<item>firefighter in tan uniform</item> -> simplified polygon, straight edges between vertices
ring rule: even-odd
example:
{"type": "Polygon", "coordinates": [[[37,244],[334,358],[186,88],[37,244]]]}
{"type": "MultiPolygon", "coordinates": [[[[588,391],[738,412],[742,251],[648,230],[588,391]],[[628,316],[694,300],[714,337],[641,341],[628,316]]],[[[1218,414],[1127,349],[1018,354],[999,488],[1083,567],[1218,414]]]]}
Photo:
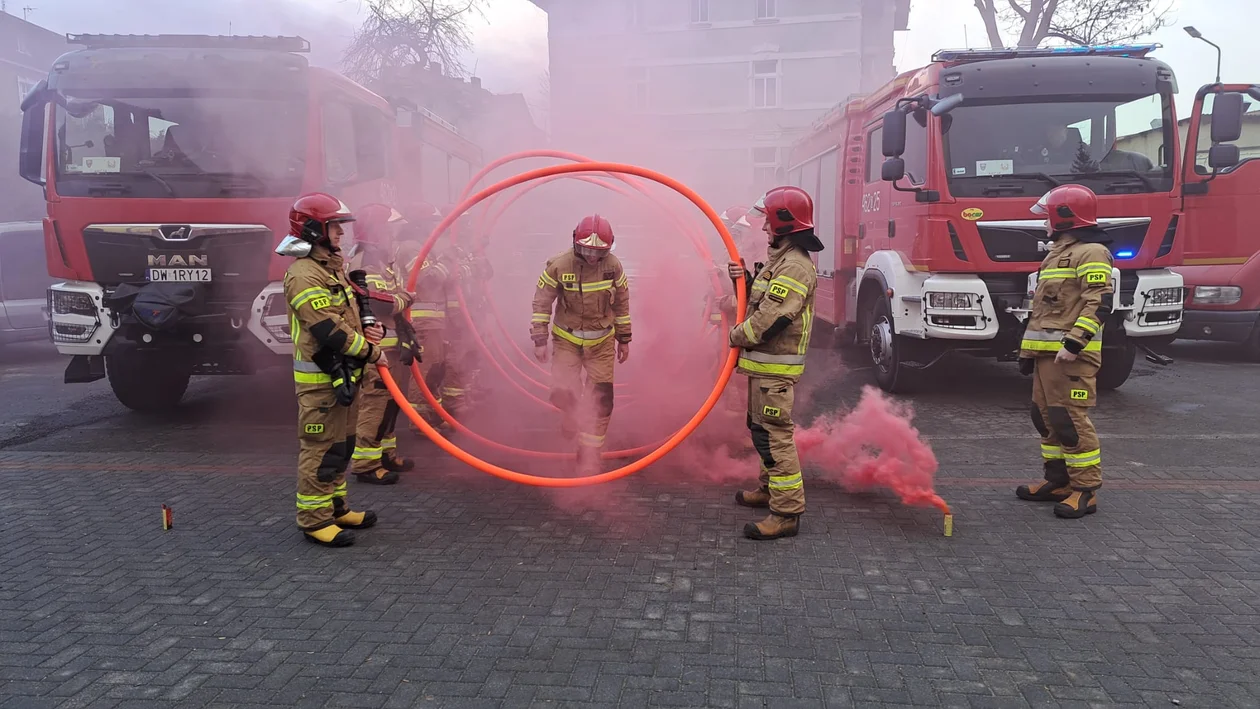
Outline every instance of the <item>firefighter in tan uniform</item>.
{"type": "MultiPolygon", "coordinates": [[[[355,244],[351,252],[349,271],[365,270],[366,283],[372,294],[371,307],[379,322],[392,324],[393,329],[379,343],[391,363],[402,362],[401,349],[404,342],[411,347],[410,339],[396,326],[398,315],[405,317],[412,300],[405,290],[404,276],[395,269],[395,239],[391,231],[405,223],[401,214],[388,205],[376,203],[363,206],[358,212],[355,233],[355,244]]],[[[386,485],[395,484],[399,478],[398,473],[412,470],[415,463],[397,455],[396,425],[400,410],[379,374],[377,365],[368,365],[359,397],[356,443],[352,458],[352,469],[357,479],[363,483],[386,485]]]]}
{"type": "Polygon", "coordinates": [[[289,306],[294,356],[294,376],[299,408],[299,449],[297,495],[297,524],[309,541],[328,546],[347,546],[355,541],[351,530],[371,527],[378,520],[372,511],[352,511],[348,505],[345,475],[354,446],[356,423],[356,392],[366,364],[388,362],[376,343],[384,333],[377,327],[364,332],[350,282],[346,277],[340,243],[344,231],[341,223],[355,220],[348,207],[331,195],[315,193],[299,197],[290,213],[291,232],[275,250],[278,254],[297,257],[284,276],[284,294],[289,306]]]}
{"type": "MultiPolygon", "coordinates": [[[[747,318],[729,331],[729,344],[741,349],[737,370],[748,377],[747,425],[761,463],[758,489],[736,493],[737,504],[757,508],[769,508],[770,515],[759,522],[746,524],[743,534],[752,539],[765,540],[794,536],[799,532],[799,517],[806,511],[802,472],[795,443],[792,414],[795,384],[803,373],[813,321],[817,274],[810,253],[824,249],[814,231],[812,198],[801,189],[788,186],[771,189],[753,208],[766,219],[762,230],[768,235],[768,261],[752,279],[741,262],[728,264],[732,280],[743,274],[749,286],[747,318]]],[[[728,307],[735,298],[727,296],[728,307]]]]}
{"type": "Polygon", "coordinates": [[[1079,518],[1096,511],[1097,490],[1101,487],[1101,456],[1098,436],[1087,411],[1096,404],[1095,378],[1102,361],[1102,329],[1113,308],[1113,259],[1107,247],[1098,242],[1105,237],[1097,225],[1097,197],[1090,189],[1080,185],[1064,185],[1051,190],[1031,210],[1047,217],[1046,229],[1054,245],[1041,266],[1020,353],[1020,370],[1034,376],[1032,418],[1040,436],[1045,480],[1017,488],[1020,499],[1057,503],[1052,511],[1061,518],[1079,518]]]}
{"type": "Polygon", "coordinates": [[[620,260],[610,252],[615,239],[610,223],[598,214],[584,218],[573,231],[573,248],[548,260],[539,279],[533,301],[531,333],[538,361],[547,362],[549,338],[554,348],[550,400],[562,413],[562,431],[567,438],[577,433],[578,470],[589,475],[601,470],[601,456],[614,403],[614,361],[624,363],[629,357],[632,335],[628,279],[620,260]]]}
{"type": "MultiPolygon", "coordinates": [[[[414,330],[420,372],[435,399],[442,405],[442,384],[446,367],[447,290],[452,277],[438,246],[428,253],[417,274],[414,297],[409,310],[410,323],[414,330]]],[[[409,255],[403,284],[416,267],[417,254],[432,230],[442,218],[440,212],[431,204],[418,201],[405,206],[407,223],[403,252],[409,255]]],[[[416,385],[403,390],[415,409],[435,428],[446,425],[429,406],[416,385]]],[[[410,383],[412,378],[411,372],[407,370],[404,380],[410,383]]]]}

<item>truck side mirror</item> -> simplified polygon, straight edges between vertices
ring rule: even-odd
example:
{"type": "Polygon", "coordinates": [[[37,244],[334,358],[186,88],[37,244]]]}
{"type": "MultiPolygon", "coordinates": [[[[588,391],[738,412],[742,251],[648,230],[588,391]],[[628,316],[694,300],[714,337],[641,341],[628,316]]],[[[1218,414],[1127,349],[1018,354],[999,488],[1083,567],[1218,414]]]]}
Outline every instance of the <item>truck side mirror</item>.
{"type": "Polygon", "coordinates": [[[1242,134],[1242,124],[1244,112],[1244,99],[1241,93],[1221,93],[1215,95],[1212,113],[1211,130],[1211,140],[1213,144],[1226,143],[1231,143],[1240,139],[1242,134]]]}
{"type": "Polygon", "coordinates": [[[1240,150],[1238,146],[1234,144],[1216,144],[1209,149],[1208,158],[1209,166],[1214,170],[1219,170],[1235,166],[1240,162],[1240,150]]]}
{"type": "Polygon", "coordinates": [[[19,153],[19,175],[28,181],[41,186],[46,185],[43,175],[43,166],[48,99],[47,80],[42,80],[23,100],[21,106],[23,112],[21,129],[19,153]]]}
{"type": "Polygon", "coordinates": [[[937,101],[932,105],[930,110],[933,115],[942,116],[947,114],[957,107],[963,104],[964,100],[963,94],[954,94],[944,99],[937,101]]]}
{"type": "Polygon", "coordinates": [[[897,157],[887,159],[882,165],[881,172],[882,180],[895,183],[905,176],[905,163],[904,159],[897,157]]]}
{"type": "Polygon", "coordinates": [[[884,114],[882,125],[882,153],[884,157],[892,158],[899,156],[904,153],[906,144],[907,124],[907,117],[903,111],[895,109],[884,114]]]}

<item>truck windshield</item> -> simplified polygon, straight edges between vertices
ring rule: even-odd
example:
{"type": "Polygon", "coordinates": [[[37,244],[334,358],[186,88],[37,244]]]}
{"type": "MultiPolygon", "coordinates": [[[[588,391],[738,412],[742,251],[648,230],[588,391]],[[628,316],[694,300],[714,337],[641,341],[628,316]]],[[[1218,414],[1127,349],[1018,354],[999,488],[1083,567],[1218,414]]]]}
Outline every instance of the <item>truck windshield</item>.
{"type": "Polygon", "coordinates": [[[57,107],[57,189],[63,196],[108,196],[172,198],[214,198],[291,196],[299,191],[305,167],[306,107],[301,99],[247,93],[133,92],[88,91],[63,95],[57,107]]]}
{"type": "Polygon", "coordinates": [[[962,197],[1040,195],[1058,183],[1079,182],[1101,194],[1166,192],[1172,189],[1174,167],[1170,154],[1172,122],[1171,97],[1154,94],[1140,97],[1123,97],[1111,100],[993,103],[961,106],[945,116],[942,125],[951,193],[962,197]]]}

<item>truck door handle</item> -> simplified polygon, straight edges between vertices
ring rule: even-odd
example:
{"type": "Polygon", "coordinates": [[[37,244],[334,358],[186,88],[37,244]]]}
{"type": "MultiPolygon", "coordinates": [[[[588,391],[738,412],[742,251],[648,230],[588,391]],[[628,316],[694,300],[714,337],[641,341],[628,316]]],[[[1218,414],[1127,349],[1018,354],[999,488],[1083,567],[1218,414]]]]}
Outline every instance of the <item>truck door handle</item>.
{"type": "Polygon", "coordinates": [[[864,239],[866,234],[866,227],[865,223],[860,223],[858,230],[858,239],[864,239]]]}
{"type": "Polygon", "coordinates": [[[890,219],[888,223],[888,234],[890,238],[895,237],[896,233],[896,223],[894,219],[890,219]]]}

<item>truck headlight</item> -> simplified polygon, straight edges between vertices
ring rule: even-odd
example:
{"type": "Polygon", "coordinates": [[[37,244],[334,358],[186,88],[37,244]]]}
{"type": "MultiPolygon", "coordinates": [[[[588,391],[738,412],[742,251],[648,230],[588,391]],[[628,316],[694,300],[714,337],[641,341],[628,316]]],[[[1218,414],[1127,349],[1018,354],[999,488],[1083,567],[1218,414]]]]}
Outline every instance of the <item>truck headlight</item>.
{"type": "Polygon", "coordinates": [[[80,292],[56,290],[50,289],[48,295],[50,314],[59,315],[82,315],[92,317],[96,316],[96,309],[92,298],[89,294],[80,292]]]}
{"type": "Polygon", "coordinates": [[[1184,289],[1179,287],[1172,287],[1170,288],[1156,288],[1148,291],[1146,295],[1148,304],[1158,306],[1164,306],[1180,304],[1184,298],[1184,289]]]}
{"type": "Polygon", "coordinates": [[[972,309],[973,295],[966,293],[928,293],[928,308],[935,309],[968,310],[972,309]]]}
{"type": "Polygon", "coordinates": [[[264,328],[277,342],[287,343],[291,342],[290,323],[287,304],[283,293],[271,293],[265,304],[261,321],[264,328]]]}
{"type": "Polygon", "coordinates": [[[1200,304],[1232,305],[1240,301],[1242,296],[1242,288],[1237,286],[1196,286],[1194,290],[1193,302],[1200,304]]]}

